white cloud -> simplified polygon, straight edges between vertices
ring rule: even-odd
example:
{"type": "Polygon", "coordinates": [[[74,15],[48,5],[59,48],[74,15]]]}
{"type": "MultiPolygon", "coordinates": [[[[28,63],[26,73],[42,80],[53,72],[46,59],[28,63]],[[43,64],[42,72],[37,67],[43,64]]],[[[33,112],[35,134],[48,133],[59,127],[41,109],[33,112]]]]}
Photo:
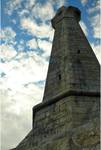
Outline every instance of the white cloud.
{"type": "Polygon", "coordinates": [[[22,10],[17,12],[20,17],[26,16],[25,15],[30,13],[30,11],[26,9],[22,9],[22,10]]]}
{"type": "Polygon", "coordinates": [[[16,20],[14,19],[12,19],[12,23],[15,24],[16,24],[16,20]]]}
{"type": "Polygon", "coordinates": [[[100,29],[101,25],[100,16],[100,8],[101,10],[100,5],[100,1],[99,0],[95,0],[97,1],[93,1],[91,4],[91,7],[88,8],[87,11],[89,15],[89,19],[91,27],[92,27],[93,35],[94,38],[100,38],[100,29]]]}
{"type": "Polygon", "coordinates": [[[80,0],[83,5],[86,5],[88,1],[89,0],[80,0]]]}
{"type": "Polygon", "coordinates": [[[22,28],[27,30],[28,32],[34,36],[36,36],[38,38],[50,38],[48,39],[52,40],[53,34],[53,29],[48,25],[43,23],[39,25],[34,21],[36,20],[32,20],[29,18],[23,18],[21,21],[21,26],[22,28]]]}
{"type": "Polygon", "coordinates": [[[97,13],[98,14],[90,18],[91,25],[93,29],[93,33],[95,38],[100,38],[100,30],[101,24],[100,19],[100,15],[101,14],[97,13]]]}
{"type": "MultiPolygon", "coordinates": [[[[8,95],[7,97],[12,95],[13,94],[14,99],[16,99],[15,98],[20,99],[16,96],[20,93],[24,93],[21,95],[25,96],[24,95],[26,96],[27,94],[33,97],[34,90],[35,91],[40,91],[36,89],[38,88],[38,89],[40,88],[35,85],[33,85],[34,83],[35,82],[42,80],[45,80],[48,66],[48,62],[47,62],[40,56],[33,52],[19,52],[16,56],[15,58],[10,61],[6,61],[5,63],[0,63],[0,69],[6,74],[5,77],[0,78],[1,87],[4,91],[7,90],[7,92],[11,93],[11,95],[8,95]],[[24,88],[24,85],[28,85],[26,86],[24,88]],[[9,91],[8,88],[9,89],[11,90],[9,91]],[[40,74],[41,71],[41,76],[40,74]],[[13,93],[12,92],[11,91],[13,91],[13,93]],[[32,90],[33,92],[31,92],[32,90]]],[[[6,60],[7,59],[12,57],[16,54],[14,49],[9,50],[10,48],[4,45],[1,46],[5,46],[5,51],[2,51],[1,53],[2,59],[6,60]],[[6,52],[8,53],[5,53],[6,52]]],[[[37,100],[37,96],[38,98],[40,94],[36,95],[34,93],[34,95],[36,98],[37,100]]],[[[7,96],[4,94],[5,98],[7,96]]],[[[27,100],[27,97],[26,98],[27,100]]]]}
{"type": "Polygon", "coordinates": [[[86,36],[88,36],[88,31],[87,27],[83,21],[80,21],[80,25],[86,36]]]}
{"type": "Polygon", "coordinates": [[[39,3],[35,6],[37,7],[34,7],[33,11],[32,9],[32,14],[34,14],[34,17],[39,18],[44,22],[44,21],[52,19],[55,13],[55,12],[51,3],[49,1],[44,4],[43,5],[39,3]]]}
{"type": "Polygon", "coordinates": [[[6,79],[7,79],[5,83],[6,87],[13,89],[17,89],[21,87],[22,85],[27,83],[30,82],[36,82],[40,80],[45,80],[48,64],[46,61],[39,56],[37,55],[33,52],[26,53],[22,52],[23,53],[19,53],[19,55],[15,58],[18,59],[19,59],[19,61],[13,60],[12,61],[1,64],[0,65],[1,70],[6,73],[6,79]],[[40,74],[41,71],[41,76],[40,74]],[[16,84],[16,88],[15,86],[16,84]]]}
{"type": "MultiPolygon", "coordinates": [[[[63,0],[61,1],[61,0],[56,0],[56,3],[57,3],[58,8],[62,6],[65,4],[66,0],[63,0]]],[[[68,1],[68,0],[67,1],[68,1]]]]}
{"type": "Polygon", "coordinates": [[[50,3],[53,3],[51,4],[57,6],[57,8],[61,7],[62,6],[66,3],[68,3],[68,0],[49,0],[50,3]]]}
{"type": "Polygon", "coordinates": [[[94,2],[93,4],[92,2],[92,7],[89,8],[88,11],[89,14],[95,13],[101,9],[100,6],[100,1],[98,1],[100,0],[96,1],[96,3],[94,2]]]}
{"type": "Polygon", "coordinates": [[[53,6],[53,5],[50,1],[46,1],[48,2],[42,4],[42,3],[35,1],[31,0],[27,0],[25,4],[25,8],[18,12],[17,12],[20,17],[20,18],[25,17],[26,17],[26,15],[30,17],[30,18],[34,18],[32,17],[36,18],[40,18],[42,22],[44,22],[48,20],[52,19],[55,13],[53,6]]]}
{"type": "Polygon", "coordinates": [[[24,49],[25,49],[23,44],[17,44],[17,50],[20,52],[24,51],[24,49]]]}
{"type": "Polygon", "coordinates": [[[10,44],[11,45],[6,44],[2,44],[1,46],[0,44],[0,58],[4,61],[9,61],[11,59],[15,56],[16,56],[17,53],[13,46],[10,44]]]}
{"type": "Polygon", "coordinates": [[[38,103],[42,100],[43,89],[42,89],[37,86],[33,84],[32,84],[25,87],[23,87],[16,91],[13,89],[3,89],[2,87],[2,90],[0,94],[0,98],[2,98],[2,102],[1,104],[2,112],[1,110],[2,116],[2,128],[3,128],[7,129],[5,130],[2,129],[1,136],[2,143],[1,144],[2,150],[10,149],[14,147],[25,137],[22,136],[24,136],[28,133],[31,128],[32,108],[33,106],[38,103]],[[11,125],[12,122],[12,127],[11,125]],[[15,137],[14,135],[15,133],[15,137]]]}
{"type": "Polygon", "coordinates": [[[25,6],[26,7],[19,12],[18,13],[19,16],[21,17],[25,17],[26,15],[32,18],[32,17],[36,18],[40,18],[42,22],[44,22],[48,20],[52,19],[55,13],[53,6],[53,4],[49,1],[48,0],[45,4],[44,2],[43,4],[34,0],[35,1],[31,0],[27,0],[25,6]]]}
{"type": "MultiPolygon", "coordinates": [[[[6,75],[0,78],[0,99],[2,99],[1,107],[2,109],[2,113],[1,111],[2,116],[1,121],[2,121],[2,131],[1,135],[2,141],[2,150],[11,149],[11,147],[15,147],[23,138],[24,134],[25,136],[31,128],[32,108],[35,104],[39,103],[42,99],[43,92],[44,88],[33,82],[41,81],[39,80],[45,80],[48,66],[48,63],[40,56],[33,52],[26,52],[28,53],[23,52],[19,52],[17,56],[15,58],[8,62],[7,61],[4,63],[0,63],[0,68],[6,75]],[[11,127],[11,123],[12,121],[12,125],[11,127]],[[5,128],[7,130],[3,130],[5,128]],[[13,135],[15,132],[15,136],[13,135]]],[[[4,58],[6,59],[5,55],[4,57],[4,58]]]]}
{"type": "Polygon", "coordinates": [[[43,52],[42,56],[45,58],[50,56],[51,51],[52,47],[52,42],[46,40],[38,39],[32,38],[34,39],[32,39],[27,42],[27,46],[31,49],[35,49],[40,48],[43,52]]]}
{"type": "Polygon", "coordinates": [[[52,47],[52,43],[48,41],[44,40],[42,40],[38,39],[38,42],[39,48],[43,50],[44,52],[43,56],[45,57],[49,57],[51,52],[52,47]]]}
{"type": "Polygon", "coordinates": [[[37,49],[38,47],[38,45],[36,39],[32,39],[27,42],[27,46],[31,49],[37,49]]]}
{"type": "MultiPolygon", "coordinates": [[[[45,3],[41,4],[43,3],[40,3],[40,1],[34,0],[26,0],[24,6],[25,9],[22,9],[22,11],[17,13],[21,16],[25,14],[26,13],[27,13],[33,16],[33,12],[39,17],[43,18],[44,19],[51,19],[52,15],[53,17],[54,12],[53,5],[54,5],[58,8],[62,6],[66,3],[68,3],[68,1],[64,0],[60,1],[62,0],[49,0],[45,3]]],[[[20,8],[22,8],[22,2],[24,2],[24,0],[9,0],[11,1],[7,1],[5,11],[8,15],[12,15],[13,11],[18,10],[20,8]]],[[[34,16],[35,18],[35,15],[34,16]]]]}
{"type": "Polygon", "coordinates": [[[37,1],[35,0],[27,0],[26,3],[25,7],[27,8],[25,9],[33,9],[34,5],[38,4],[37,3],[37,1]]]}
{"type": "Polygon", "coordinates": [[[5,27],[5,28],[1,30],[1,36],[0,34],[1,41],[4,43],[2,44],[1,42],[0,48],[0,59],[2,59],[4,61],[9,61],[14,58],[17,54],[16,49],[14,47],[16,43],[15,39],[16,35],[16,32],[10,27],[5,27]]]}
{"type": "Polygon", "coordinates": [[[22,0],[9,0],[11,1],[7,1],[5,11],[8,15],[12,15],[13,11],[16,10],[21,7],[21,4],[22,0]]]}
{"type": "Polygon", "coordinates": [[[3,40],[6,44],[11,43],[9,44],[14,44],[16,35],[15,31],[10,27],[7,27],[1,30],[1,35],[0,36],[1,40],[3,40]]]}

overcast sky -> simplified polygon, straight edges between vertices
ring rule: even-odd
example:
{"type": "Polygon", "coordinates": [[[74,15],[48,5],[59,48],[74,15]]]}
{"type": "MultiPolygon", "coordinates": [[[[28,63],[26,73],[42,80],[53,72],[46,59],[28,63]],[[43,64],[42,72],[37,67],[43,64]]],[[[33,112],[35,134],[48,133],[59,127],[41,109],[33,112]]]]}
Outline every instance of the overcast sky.
{"type": "Polygon", "coordinates": [[[100,4],[100,0],[39,0],[1,0],[1,16],[2,22],[1,26],[1,30],[0,59],[0,91],[1,113],[1,150],[6,150],[15,147],[24,137],[30,130],[32,125],[32,107],[36,104],[42,101],[43,94],[48,65],[48,62],[51,50],[54,31],[51,26],[50,19],[55,15],[56,11],[59,7],[63,5],[67,6],[69,5],[73,5],[79,8],[82,12],[82,20],[80,23],[81,26],[96,54],[101,64],[101,50],[99,49],[100,43],[99,38],[100,28],[99,11],[100,4]]]}

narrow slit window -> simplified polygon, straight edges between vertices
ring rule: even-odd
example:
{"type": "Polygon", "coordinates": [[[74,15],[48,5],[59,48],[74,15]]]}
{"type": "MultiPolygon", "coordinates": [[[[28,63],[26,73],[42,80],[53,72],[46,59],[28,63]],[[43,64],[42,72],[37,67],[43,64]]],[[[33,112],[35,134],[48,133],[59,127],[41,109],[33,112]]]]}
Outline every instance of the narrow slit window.
{"type": "Polygon", "coordinates": [[[60,81],[61,79],[61,74],[58,75],[59,79],[60,81]]]}
{"type": "Polygon", "coordinates": [[[78,49],[77,54],[80,54],[80,50],[79,51],[78,49]]]}

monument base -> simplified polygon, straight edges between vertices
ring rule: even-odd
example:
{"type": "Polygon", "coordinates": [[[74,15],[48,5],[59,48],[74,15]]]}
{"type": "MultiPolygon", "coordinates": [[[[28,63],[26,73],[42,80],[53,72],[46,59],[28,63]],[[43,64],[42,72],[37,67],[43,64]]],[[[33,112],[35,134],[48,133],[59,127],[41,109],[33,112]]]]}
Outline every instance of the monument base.
{"type": "Polygon", "coordinates": [[[81,94],[81,95],[75,94],[77,95],[73,95],[67,96],[69,97],[64,96],[60,99],[56,98],[52,100],[45,103],[42,103],[38,105],[33,108],[33,129],[18,146],[13,150],[100,150],[100,110],[99,106],[100,100],[99,95],[94,96],[94,95],[90,94],[87,97],[87,93],[85,96],[81,94]]]}

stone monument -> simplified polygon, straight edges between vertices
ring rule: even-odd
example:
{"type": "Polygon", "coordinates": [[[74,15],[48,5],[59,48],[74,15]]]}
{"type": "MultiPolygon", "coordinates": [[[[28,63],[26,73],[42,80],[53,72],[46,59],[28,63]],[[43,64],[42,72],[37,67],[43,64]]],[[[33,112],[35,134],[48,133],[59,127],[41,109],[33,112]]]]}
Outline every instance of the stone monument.
{"type": "Polygon", "coordinates": [[[81,17],[81,13],[79,9],[72,6],[66,7],[62,6],[57,12],[55,16],[52,20],[52,25],[55,30],[52,49],[47,77],[45,88],[44,95],[42,103],[36,105],[33,109],[33,126],[31,131],[25,138],[14,150],[100,150],[100,66],[96,57],[90,45],[79,24],[80,19],[81,17]]]}

